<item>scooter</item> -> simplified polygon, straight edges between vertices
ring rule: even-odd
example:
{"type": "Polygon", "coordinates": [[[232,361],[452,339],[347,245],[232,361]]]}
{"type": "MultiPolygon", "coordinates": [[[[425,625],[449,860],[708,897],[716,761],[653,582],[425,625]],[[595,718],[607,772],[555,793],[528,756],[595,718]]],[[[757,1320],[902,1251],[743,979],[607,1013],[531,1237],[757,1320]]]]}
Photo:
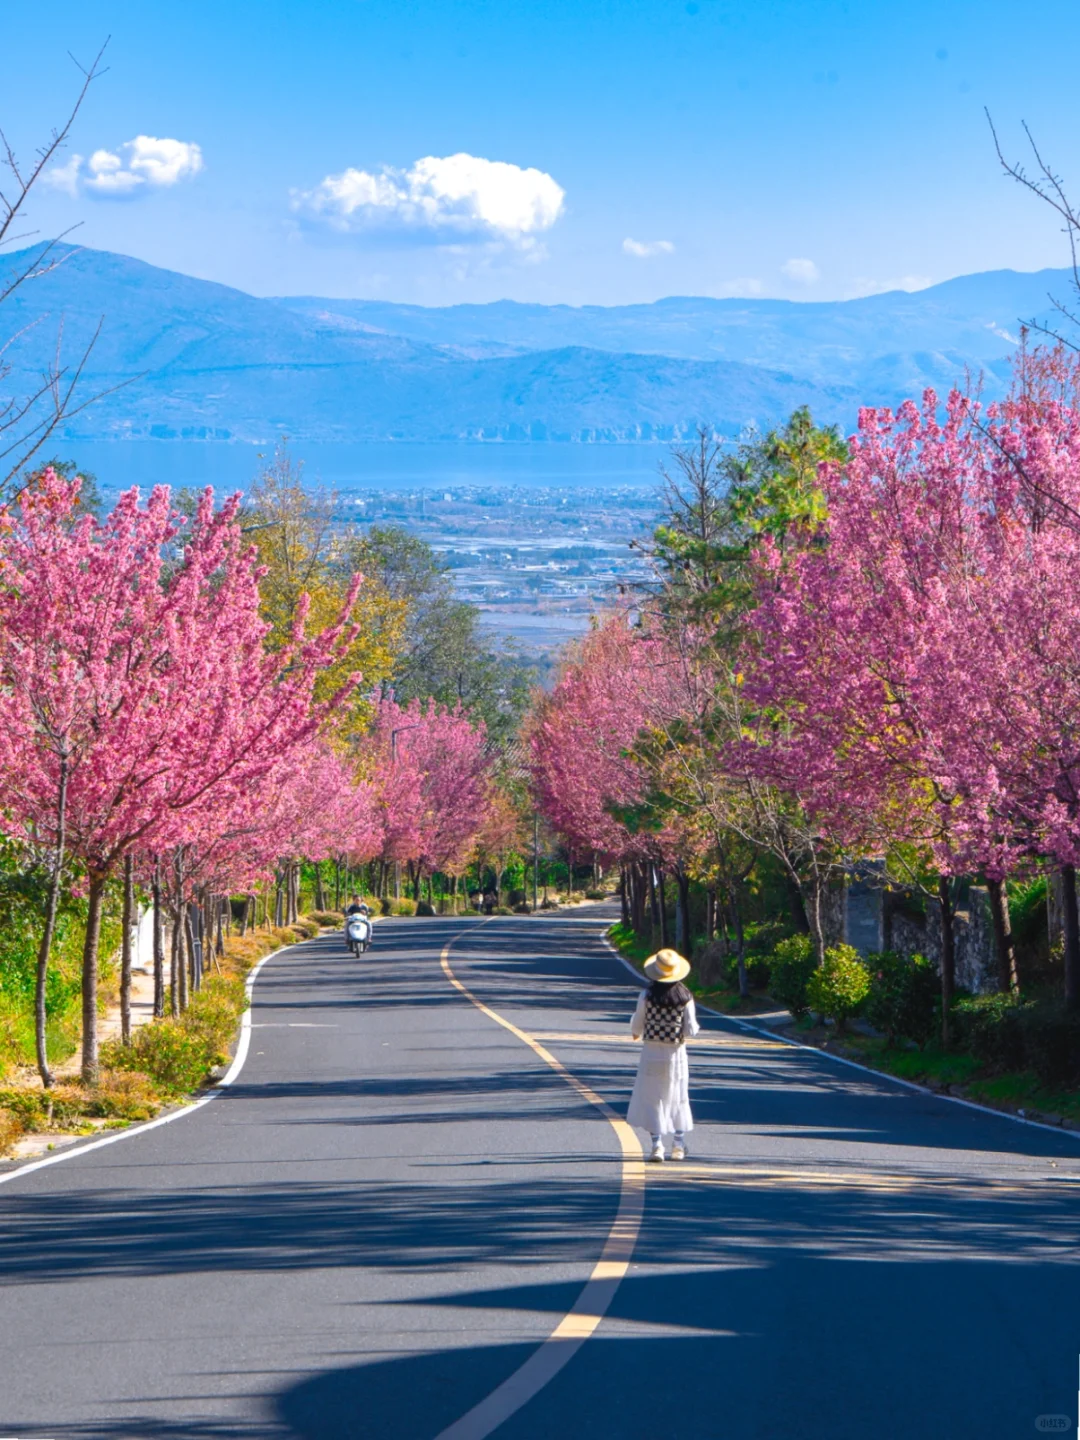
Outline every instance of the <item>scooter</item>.
{"type": "Polygon", "coordinates": [[[357,955],[364,953],[370,946],[373,934],[373,925],[368,908],[363,906],[363,909],[346,917],[345,932],[346,942],[351,953],[357,955]]]}

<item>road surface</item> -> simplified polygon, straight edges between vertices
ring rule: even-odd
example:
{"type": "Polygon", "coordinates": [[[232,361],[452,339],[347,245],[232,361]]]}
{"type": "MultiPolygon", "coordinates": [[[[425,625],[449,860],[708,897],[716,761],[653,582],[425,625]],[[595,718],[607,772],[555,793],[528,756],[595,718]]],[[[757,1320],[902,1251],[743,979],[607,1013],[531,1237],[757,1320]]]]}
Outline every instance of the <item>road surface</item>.
{"type": "Polygon", "coordinates": [[[267,962],[255,983],[250,1053],[233,1087],[190,1115],[0,1182],[0,1436],[146,1440],[375,1440],[512,1440],[766,1440],[995,1440],[1037,1434],[1038,1416],[1077,1416],[1079,1141],[913,1091],[710,1016],[690,1057],[696,1122],[687,1163],[647,1166],[622,1122],[637,1053],[626,1036],[636,981],[602,943],[603,912],[585,910],[548,917],[385,921],[368,956],[350,959],[334,936],[294,947],[267,962]]]}

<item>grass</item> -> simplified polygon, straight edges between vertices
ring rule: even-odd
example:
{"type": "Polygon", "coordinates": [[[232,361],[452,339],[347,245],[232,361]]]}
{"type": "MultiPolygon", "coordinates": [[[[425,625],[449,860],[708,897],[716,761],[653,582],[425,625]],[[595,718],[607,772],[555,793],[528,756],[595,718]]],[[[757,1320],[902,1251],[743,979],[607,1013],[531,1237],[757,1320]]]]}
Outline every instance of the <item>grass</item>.
{"type": "MultiPolygon", "coordinates": [[[[943,1051],[934,1043],[921,1051],[889,1046],[885,1039],[848,1033],[839,1048],[845,1056],[887,1074],[938,1089],[961,1086],[964,1097],[991,1107],[1010,1110],[1023,1109],[1030,1115],[1056,1115],[1080,1123],[1080,1092],[1051,1091],[1042,1086],[1034,1073],[1021,1071],[989,1076],[975,1057],[963,1052],[943,1051]]],[[[819,1035],[834,1038],[835,1032],[797,1025],[798,1038],[813,1042],[819,1035]]]]}

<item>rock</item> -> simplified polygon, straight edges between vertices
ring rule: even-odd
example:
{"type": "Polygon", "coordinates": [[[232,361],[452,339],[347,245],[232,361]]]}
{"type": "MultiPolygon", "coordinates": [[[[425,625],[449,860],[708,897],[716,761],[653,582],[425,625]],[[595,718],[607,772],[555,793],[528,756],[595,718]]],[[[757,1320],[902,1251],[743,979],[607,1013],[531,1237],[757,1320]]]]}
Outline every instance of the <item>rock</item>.
{"type": "Polygon", "coordinates": [[[1063,1128],[1075,1131],[1080,1131],[1080,1120],[1065,1117],[1062,1121],[1063,1128]]]}
{"type": "Polygon", "coordinates": [[[1043,1112],[1039,1117],[1042,1123],[1049,1125],[1058,1126],[1062,1125],[1062,1116],[1055,1113],[1047,1113],[1043,1112]]]}
{"type": "Polygon", "coordinates": [[[703,947],[695,962],[695,970],[700,984],[705,988],[720,988],[726,979],[726,960],[721,943],[713,941],[703,947]]]}
{"type": "Polygon", "coordinates": [[[965,1097],[967,1093],[966,1089],[963,1085],[957,1084],[950,1084],[948,1087],[948,1093],[953,1096],[960,1097],[965,1097]]]}

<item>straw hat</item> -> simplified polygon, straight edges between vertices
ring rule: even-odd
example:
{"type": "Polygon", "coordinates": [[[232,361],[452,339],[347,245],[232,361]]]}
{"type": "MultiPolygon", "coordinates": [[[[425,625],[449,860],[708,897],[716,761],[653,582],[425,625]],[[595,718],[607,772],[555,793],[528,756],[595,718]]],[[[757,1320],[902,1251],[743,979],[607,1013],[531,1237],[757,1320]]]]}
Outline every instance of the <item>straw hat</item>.
{"type": "Polygon", "coordinates": [[[673,949],[666,948],[658,951],[644,964],[644,972],[650,979],[665,983],[673,983],[681,980],[689,974],[691,967],[689,962],[673,949]]]}

